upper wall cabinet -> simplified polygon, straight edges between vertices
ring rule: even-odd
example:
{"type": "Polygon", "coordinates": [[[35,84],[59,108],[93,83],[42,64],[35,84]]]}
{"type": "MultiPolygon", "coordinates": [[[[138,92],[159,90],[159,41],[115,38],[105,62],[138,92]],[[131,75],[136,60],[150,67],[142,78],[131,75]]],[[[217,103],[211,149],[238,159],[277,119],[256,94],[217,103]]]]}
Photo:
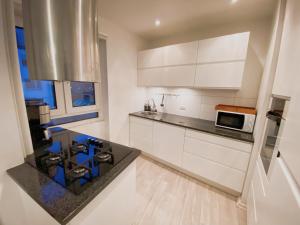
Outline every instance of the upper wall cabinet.
{"type": "Polygon", "coordinates": [[[146,68],[159,67],[163,66],[163,48],[155,48],[157,49],[152,49],[144,51],[139,52],[138,57],[138,68],[146,68]]]}
{"type": "Polygon", "coordinates": [[[242,81],[244,70],[244,63],[246,59],[250,32],[241,33],[192,42],[173,45],[143,51],[139,52],[138,59],[138,73],[139,77],[138,81],[140,86],[160,86],[183,87],[208,88],[229,89],[237,89],[241,88],[242,81]]]}
{"type": "Polygon", "coordinates": [[[186,43],[167,46],[159,48],[147,50],[139,52],[138,59],[138,68],[140,69],[156,67],[169,66],[174,66],[190,64],[195,64],[197,61],[197,55],[198,41],[186,43]]]}
{"type": "Polygon", "coordinates": [[[230,89],[234,90],[240,88],[242,84],[242,75],[244,70],[244,66],[245,62],[243,61],[236,62],[217,63],[211,64],[201,64],[197,65],[196,75],[195,82],[194,86],[199,88],[230,89]]]}
{"type": "Polygon", "coordinates": [[[185,64],[194,64],[197,62],[197,58],[198,40],[194,42],[186,43],[173,45],[167,46],[163,48],[164,56],[164,66],[187,65],[185,64]]]}
{"type": "Polygon", "coordinates": [[[249,36],[249,32],[244,32],[246,33],[241,33],[230,35],[223,36],[199,41],[199,46],[198,57],[197,62],[202,64],[203,63],[227,62],[230,61],[241,61],[246,60],[248,46],[249,36]]]}

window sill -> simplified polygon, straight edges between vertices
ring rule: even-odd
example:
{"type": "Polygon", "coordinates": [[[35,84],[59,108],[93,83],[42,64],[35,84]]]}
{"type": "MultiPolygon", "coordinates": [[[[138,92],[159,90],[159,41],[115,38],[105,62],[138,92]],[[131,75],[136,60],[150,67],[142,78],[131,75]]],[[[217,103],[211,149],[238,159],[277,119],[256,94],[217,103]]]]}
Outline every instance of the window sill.
{"type": "Polygon", "coordinates": [[[77,126],[83,124],[89,123],[91,122],[102,121],[99,112],[89,112],[91,113],[87,113],[78,115],[72,115],[63,117],[55,118],[52,119],[49,125],[49,127],[70,127],[77,126]]]}

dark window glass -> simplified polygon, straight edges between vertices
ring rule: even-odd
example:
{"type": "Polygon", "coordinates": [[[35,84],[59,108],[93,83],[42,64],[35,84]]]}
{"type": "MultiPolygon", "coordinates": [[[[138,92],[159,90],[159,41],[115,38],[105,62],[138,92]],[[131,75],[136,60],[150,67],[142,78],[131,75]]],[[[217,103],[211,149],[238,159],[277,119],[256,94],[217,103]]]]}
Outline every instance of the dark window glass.
{"type": "Polygon", "coordinates": [[[35,101],[47,103],[50,107],[50,109],[55,109],[57,108],[54,83],[55,82],[51,81],[29,80],[29,73],[27,65],[26,53],[25,46],[24,29],[19,27],[16,27],[16,35],[18,51],[20,70],[22,81],[23,91],[24,97],[26,101],[35,101]]]}
{"type": "Polygon", "coordinates": [[[217,124],[221,126],[224,126],[233,128],[238,129],[242,129],[244,125],[245,116],[244,115],[231,113],[219,112],[218,115],[217,124]]]}
{"type": "Polygon", "coordinates": [[[71,87],[72,103],[73,107],[77,107],[86,106],[95,105],[95,92],[94,83],[88,82],[71,82],[71,87]]]}

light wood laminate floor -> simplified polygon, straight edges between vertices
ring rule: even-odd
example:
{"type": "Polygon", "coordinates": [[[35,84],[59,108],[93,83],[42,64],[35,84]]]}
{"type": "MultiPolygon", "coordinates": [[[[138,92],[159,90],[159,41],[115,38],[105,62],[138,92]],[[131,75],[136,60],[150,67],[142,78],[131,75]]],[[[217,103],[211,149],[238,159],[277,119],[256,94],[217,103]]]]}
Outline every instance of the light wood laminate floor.
{"type": "Polygon", "coordinates": [[[246,225],[246,212],[237,208],[235,198],[195,179],[189,177],[179,172],[154,161],[144,156],[140,156],[137,160],[137,195],[136,216],[133,225],[246,225]]]}

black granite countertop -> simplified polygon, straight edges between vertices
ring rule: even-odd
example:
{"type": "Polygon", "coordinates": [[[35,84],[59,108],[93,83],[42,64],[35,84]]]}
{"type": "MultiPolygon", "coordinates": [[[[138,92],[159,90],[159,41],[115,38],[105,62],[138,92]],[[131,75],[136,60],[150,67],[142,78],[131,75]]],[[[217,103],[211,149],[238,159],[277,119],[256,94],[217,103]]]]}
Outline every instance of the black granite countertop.
{"type": "Polygon", "coordinates": [[[34,166],[34,157],[32,154],[26,158],[27,163],[24,163],[8,170],[7,172],[12,179],[30,196],[56,220],[61,224],[66,224],[74,217],[88,204],[126,168],[139,156],[140,152],[139,150],[134,149],[124,146],[112,143],[115,148],[126,148],[126,150],[130,149],[131,152],[107,173],[104,175],[93,181],[92,185],[81,193],[77,195],[73,193],[51,179],[46,175],[38,170],[34,166]]]}
{"type": "Polygon", "coordinates": [[[178,126],[208,133],[221,136],[238,140],[247,142],[252,143],[254,142],[253,134],[238,131],[227,129],[216,127],[214,121],[212,121],[200,119],[188,117],[165,113],[159,113],[152,115],[148,115],[142,112],[137,112],[133,113],[130,113],[129,115],[147,119],[156,121],[169,124],[178,126]]]}

